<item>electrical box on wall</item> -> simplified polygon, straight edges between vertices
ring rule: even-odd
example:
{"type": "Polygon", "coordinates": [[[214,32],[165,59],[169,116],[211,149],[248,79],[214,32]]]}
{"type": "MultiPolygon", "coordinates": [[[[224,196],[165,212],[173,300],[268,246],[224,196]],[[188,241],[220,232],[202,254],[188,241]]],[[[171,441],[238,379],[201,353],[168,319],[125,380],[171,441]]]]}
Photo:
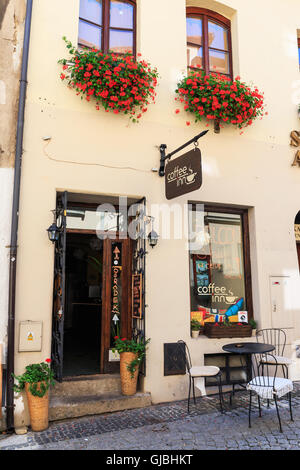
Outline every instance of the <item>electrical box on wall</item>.
{"type": "Polygon", "coordinates": [[[24,321],[19,323],[19,352],[25,352],[29,351],[33,352],[37,352],[41,351],[42,347],[42,322],[28,321],[24,321]]]}
{"type": "Polygon", "coordinates": [[[272,328],[293,328],[292,319],[290,305],[290,276],[270,276],[271,303],[272,315],[272,328]]]}

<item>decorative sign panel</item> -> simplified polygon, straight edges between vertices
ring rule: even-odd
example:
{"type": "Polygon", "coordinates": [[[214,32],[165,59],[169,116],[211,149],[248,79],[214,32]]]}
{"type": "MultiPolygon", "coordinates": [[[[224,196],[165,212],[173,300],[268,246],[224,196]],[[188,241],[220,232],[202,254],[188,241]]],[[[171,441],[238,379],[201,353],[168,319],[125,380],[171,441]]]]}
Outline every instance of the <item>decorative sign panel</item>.
{"type": "Polygon", "coordinates": [[[141,319],[142,317],[142,274],[136,274],[132,276],[132,317],[134,318],[141,319]]]}
{"type": "Polygon", "coordinates": [[[166,198],[169,200],[199,189],[202,185],[202,177],[201,154],[200,149],[196,148],[171,161],[166,165],[165,174],[165,180],[166,198]]]}

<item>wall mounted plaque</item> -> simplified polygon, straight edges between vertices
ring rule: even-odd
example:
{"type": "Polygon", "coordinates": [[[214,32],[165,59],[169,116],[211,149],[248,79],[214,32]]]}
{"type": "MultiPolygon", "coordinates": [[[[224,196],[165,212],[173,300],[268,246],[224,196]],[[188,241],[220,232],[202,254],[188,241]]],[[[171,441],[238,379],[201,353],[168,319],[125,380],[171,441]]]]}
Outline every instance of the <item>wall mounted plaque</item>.
{"type": "Polygon", "coordinates": [[[132,277],[132,317],[134,318],[141,319],[142,317],[142,274],[134,274],[132,277]]]}
{"type": "Polygon", "coordinates": [[[201,152],[197,147],[194,149],[167,163],[165,171],[165,180],[166,198],[169,200],[199,189],[202,185],[202,175],[201,152]]]}

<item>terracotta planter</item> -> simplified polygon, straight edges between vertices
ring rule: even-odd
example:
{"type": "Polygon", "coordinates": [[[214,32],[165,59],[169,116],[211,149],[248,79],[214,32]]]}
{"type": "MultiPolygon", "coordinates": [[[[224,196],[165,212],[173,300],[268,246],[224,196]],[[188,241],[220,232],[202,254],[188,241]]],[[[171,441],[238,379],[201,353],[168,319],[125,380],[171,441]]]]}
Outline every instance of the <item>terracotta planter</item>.
{"type": "Polygon", "coordinates": [[[138,366],[132,376],[131,372],[126,368],[133,360],[137,358],[137,354],[132,352],[124,352],[120,354],[120,372],[121,380],[122,394],[127,396],[134,395],[136,392],[137,387],[138,371],[138,366]]]}
{"type": "MultiPolygon", "coordinates": [[[[25,383],[25,389],[28,402],[30,416],[31,428],[34,431],[42,431],[48,428],[49,422],[48,418],[49,404],[49,389],[43,397],[33,396],[29,390],[29,385],[31,384],[25,383]]],[[[38,388],[40,387],[40,383],[38,383],[38,388]]]]}
{"type": "Polygon", "coordinates": [[[212,338],[233,338],[252,337],[252,329],[251,325],[237,326],[238,325],[232,326],[223,326],[217,325],[217,326],[213,323],[206,323],[204,329],[204,333],[207,337],[212,338]]]}

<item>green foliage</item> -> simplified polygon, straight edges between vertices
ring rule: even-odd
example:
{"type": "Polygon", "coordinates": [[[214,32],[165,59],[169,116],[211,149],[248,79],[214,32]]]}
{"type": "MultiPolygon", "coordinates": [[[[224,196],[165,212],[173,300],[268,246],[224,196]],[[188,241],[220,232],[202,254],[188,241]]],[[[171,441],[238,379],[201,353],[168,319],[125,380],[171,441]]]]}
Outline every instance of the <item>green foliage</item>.
{"type": "Polygon", "coordinates": [[[132,361],[127,365],[127,369],[131,372],[131,378],[133,378],[136,370],[140,365],[145,357],[146,351],[147,346],[150,341],[150,339],[138,342],[132,339],[120,338],[116,335],[114,339],[115,341],[115,345],[113,349],[113,352],[117,351],[120,354],[124,352],[131,352],[137,354],[137,358],[132,361]]]}
{"type": "Polygon", "coordinates": [[[194,319],[192,319],[191,322],[191,330],[195,331],[199,331],[201,329],[201,325],[199,321],[194,319]]]}
{"type": "Polygon", "coordinates": [[[17,382],[14,386],[14,391],[18,393],[22,392],[25,388],[25,384],[28,383],[30,392],[33,396],[43,397],[47,392],[50,386],[55,384],[54,380],[53,373],[49,365],[51,360],[47,358],[46,362],[39,363],[26,366],[25,371],[22,375],[18,376],[12,374],[14,378],[17,382]],[[41,385],[38,388],[38,383],[41,385]]]}
{"type": "Polygon", "coordinates": [[[250,326],[251,324],[252,329],[256,329],[257,327],[257,323],[252,317],[249,321],[250,326]]]}

